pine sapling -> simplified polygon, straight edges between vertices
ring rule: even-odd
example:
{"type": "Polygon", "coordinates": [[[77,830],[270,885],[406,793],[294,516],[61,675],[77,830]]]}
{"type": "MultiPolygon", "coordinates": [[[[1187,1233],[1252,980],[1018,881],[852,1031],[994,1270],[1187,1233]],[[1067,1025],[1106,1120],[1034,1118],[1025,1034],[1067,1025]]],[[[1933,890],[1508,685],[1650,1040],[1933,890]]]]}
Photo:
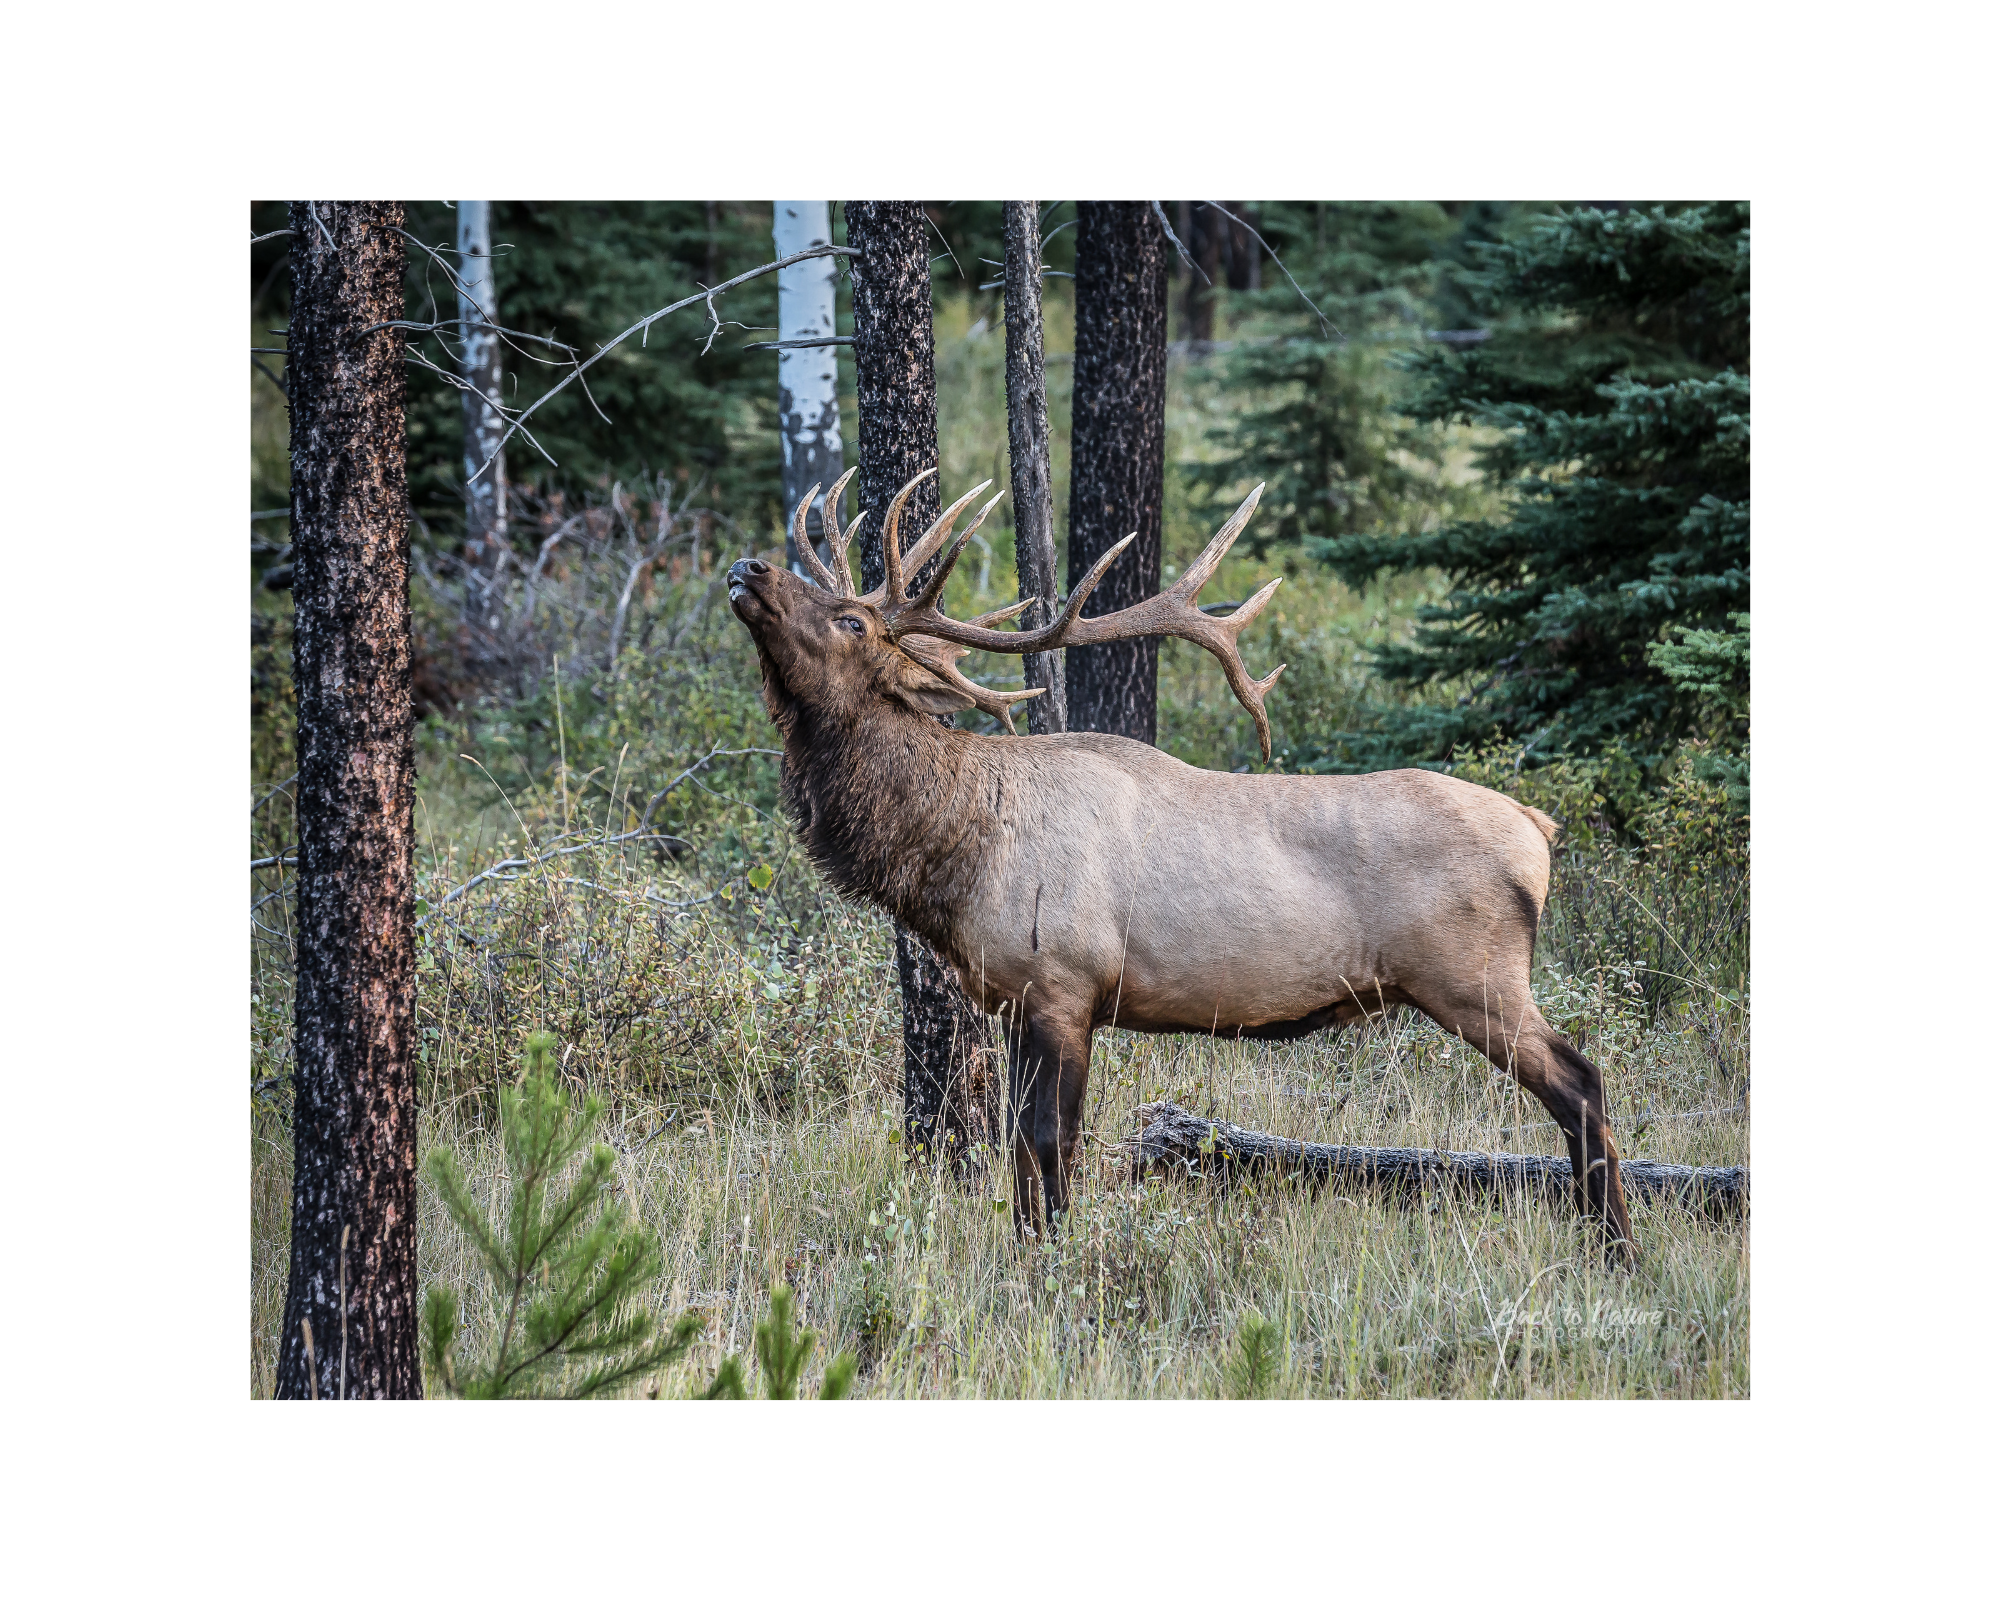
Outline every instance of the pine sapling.
{"type": "MultiPolygon", "coordinates": [[[[790,1400],[798,1398],[799,1379],[817,1336],[812,1328],[796,1329],[793,1322],[793,1291],[782,1281],[772,1287],[769,1315],[756,1324],[755,1340],[765,1399],[790,1400]]],[[[828,1363],[819,1394],[821,1400],[845,1399],[851,1387],[857,1362],[851,1353],[842,1353],[828,1363]]],[[[732,1355],[723,1361],[703,1398],[740,1400],[748,1397],[740,1362],[732,1355]]]]}
{"type": "Polygon", "coordinates": [[[592,1095],[577,1106],[555,1073],[552,1036],[540,1033],[527,1040],[527,1067],[520,1085],[501,1094],[502,1135],[510,1181],[505,1217],[497,1223],[473,1200],[457,1158],[442,1146],[431,1153],[426,1168],[448,1211],[480,1255],[496,1291],[498,1326],[490,1332],[484,1359],[459,1361],[452,1351],[460,1325],[457,1297],[447,1285],[433,1285],[424,1304],[425,1349],[434,1382],[460,1398],[582,1398],[614,1392],[684,1356],[703,1324],[691,1314],[664,1331],[649,1305],[649,1290],[662,1273],[658,1239],[607,1203],[616,1160],[609,1146],[595,1144],[566,1183],[563,1176],[592,1138],[604,1104],[592,1095]]]}

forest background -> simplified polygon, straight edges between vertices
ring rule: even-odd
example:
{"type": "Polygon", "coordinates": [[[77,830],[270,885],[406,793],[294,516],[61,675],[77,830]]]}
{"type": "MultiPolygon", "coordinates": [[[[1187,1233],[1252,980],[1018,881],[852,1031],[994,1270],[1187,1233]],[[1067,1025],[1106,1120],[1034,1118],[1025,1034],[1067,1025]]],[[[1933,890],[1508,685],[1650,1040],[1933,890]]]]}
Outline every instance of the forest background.
{"type": "MultiPolygon", "coordinates": [[[[1540,974],[1548,1010],[1622,1057],[1626,1125],[1704,1160],[1740,1156],[1748,1128],[1748,207],[1243,204],[1270,251],[1169,202],[1193,251],[1171,294],[1164,555],[1171,577],[1252,481],[1269,482],[1264,509],[1215,586],[1232,597],[1280,571],[1289,582],[1250,646],[1252,670],[1291,663],[1272,705],[1277,768],[1340,772],[1422,761],[1505,787],[1558,813],[1570,829],[1540,974]]],[[[514,442],[510,548],[489,572],[465,540],[458,394],[413,372],[408,416],[420,697],[421,916],[498,860],[534,861],[466,897],[478,957],[434,937],[419,958],[426,1108],[434,1137],[477,1144],[527,1031],[550,1028],[656,1156],[696,1138],[721,1163],[671,1198],[687,1247],[666,1307],[727,1309],[717,1357],[747,1328],[742,1270],[725,1293],[718,1230],[741,1149],[775,1149],[776,1129],[875,1130],[874,1198],[840,1247],[766,1216],[759,1274],[790,1278],[864,1354],[863,1392],[1156,1392],[1221,1384],[1249,1301],[1281,1315],[1284,1382],[1306,1392],[1470,1392],[1476,1378],[1535,1391],[1534,1357],[1517,1370],[1503,1328],[1470,1335],[1447,1297],[1401,1306],[1354,1281],[1319,1311],[1287,1299],[1313,1251],[1272,1245],[1279,1221],[1210,1218],[1208,1292],[1141,1250],[1074,1241],[1040,1287],[1049,1335],[987,1370],[951,1337],[909,1220],[913,1197],[889,1160],[880,924],[823,896],[775,817],[775,763],[744,755],[721,781],[708,753],[767,745],[748,641],[714,596],[729,559],[782,546],[774,356],[741,348],[775,332],[775,282],[763,278],[721,300],[721,338],[699,311],[661,325],[538,414],[544,461],[514,442]],[[594,806],[613,824],[692,767],[657,818],[669,845],[615,852],[617,874],[556,872],[534,858],[594,806]],[[1107,1282],[1131,1326],[1172,1337],[1105,1353],[1107,1282]],[[1095,1281],[1094,1365],[1083,1370],[1070,1290],[1095,1281]],[[1214,1272],[1235,1228],[1243,1303],[1216,1304],[1214,1272]]],[[[768,204],[537,205],[493,203],[500,322],[586,350],[641,314],[771,258],[768,204]]],[[[1264,1126],[1299,1121],[1284,1097],[1368,1112],[1369,1138],[1414,1143],[1501,1129],[1500,1101],[1468,1098],[1450,1050],[1409,1035],[1310,1050],[1173,1052],[1126,1040],[1105,1085],[1257,1106],[1264,1126]]],[[[290,843],[282,787],[291,770],[287,577],[282,244],[253,248],[252,612],[253,857],[282,860],[290,843]]],[[[997,205],[936,203],[933,271],[942,477],[951,492],[1007,473],[997,205]]],[[[1748,1260],[1694,1230],[1683,1240],[1700,1310],[1606,1369],[1615,1392],[1745,1392],[1748,1260]]],[[[282,1259],[289,939],[282,869],[256,889],[253,1021],[260,1283],[282,1259]]],[[[1186,761],[1242,769],[1257,753],[1246,722],[1198,652],[1162,650],[1159,743],[1186,761]]],[[[1070,238],[1060,206],[1049,212],[1047,326],[1057,536],[1066,534],[1070,238]]],[[[987,610],[1014,597],[1011,508],[1006,502],[949,598],[987,610]]],[[[409,320],[434,323],[452,291],[426,256],[411,252],[409,320]]],[[[1593,1383],[1595,1346],[1553,1338],[1546,1382],[1593,1383]]],[[[411,234],[447,249],[451,212],[414,206],[411,234]]],[[[253,1386],[269,1393],[269,1305],[253,1330],[253,1386]]],[[[511,362],[510,404],[563,370],[511,362]]],[[[1001,1302],[1020,1288],[994,1258],[982,1267],[1001,1302]]],[[[414,352],[448,371],[456,350],[429,337],[414,352]]],[[[283,227],[282,209],[252,208],[254,233],[283,227]]],[[[841,364],[845,436],[852,441],[852,369],[841,364]]],[[[1191,1227],[1129,1217],[1131,1237],[1191,1227]]],[[[922,1242],[942,1249],[933,1194],[922,1242]]]]}

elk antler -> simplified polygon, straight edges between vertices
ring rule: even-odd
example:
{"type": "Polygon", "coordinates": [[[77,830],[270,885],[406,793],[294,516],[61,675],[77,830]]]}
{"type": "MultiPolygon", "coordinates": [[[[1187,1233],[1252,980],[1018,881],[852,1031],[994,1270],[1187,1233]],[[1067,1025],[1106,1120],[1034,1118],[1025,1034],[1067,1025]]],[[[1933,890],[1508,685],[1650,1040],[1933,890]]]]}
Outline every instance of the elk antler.
{"type": "MultiPolygon", "coordinates": [[[[1023,656],[1060,648],[1156,636],[1177,636],[1203,647],[1219,660],[1234,694],[1256,722],[1264,761],[1270,761],[1271,741],[1265,698],[1285,669],[1283,663],[1263,679],[1252,679],[1240,658],[1239,635],[1268,603],[1283,579],[1275,578],[1225,618],[1208,616],[1195,601],[1253,514],[1265,485],[1257,485],[1172,588],[1128,608],[1099,617],[1081,618],[1082,607],[1113,562],[1137,539],[1135,532],[1108,549],[1073,590],[1059,617],[1038,631],[1006,633],[989,625],[1013,617],[1035,602],[1033,597],[964,623],[942,615],[936,602],[966,545],[1002,496],[994,497],[952,545],[917,595],[909,596],[904,583],[905,553],[899,549],[899,524],[908,500],[930,469],[906,483],[886,510],[883,529],[884,584],[859,599],[878,608],[892,637],[931,671],[950,682],[1014,731],[1010,707],[1044,691],[997,692],[978,686],[958,671],[955,663],[972,649],[1023,656]]],[[[828,495],[823,517],[835,568],[830,575],[814,556],[809,560],[816,579],[839,595],[854,596],[845,561],[845,540],[861,522],[860,516],[840,535],[833,508],[852,471],[828,495]]],[[[920,570],[950,536],[957,519],[990,479],[947,508],[906,555],[910,570],[920,570]]],[[[796,526],[802,530],[809,493],[796,512],[796,526]]],[[[809,541],[799,540],[802,556],[810,553],[809,541]]]]}
{"type": "MultiPolygon", "coordinates": [[[[816,483],[808,490],[795,508],[793,524],[793,545],[808,573],[819,586],[844,597],[853,593],[844,558],[845,538],[841,536],[838,520],[838,506],[841,497],[857,470],[852,468],[837,481],[822,504],[822,528],[835,563],[832,571],[820,560],[807,533],[807,515],[813,501],[820,493],[821,485],[816,483]]],[[[862,520],[858,517],[848,532],[862,520]]]]}
{"type": "MultiPolygon", "coordinates": [[[[918,572],[936,553],[965,509],[992,481],[987,479],[944,510],[908,552],[900,550],[900,521],[906,503],[923,479],[934,474],[937,469],[927,469],[906,483],[893,499],[885,515],[882,544],[884,583],[860,599],[878,606],[897,607],[909,602],[903,575],[905,570],[918,572]]],[[[998,495],[979,514],[959,542],[969,539],[1000,499],[998,495]]],[[[939,570],[949,573],[950,561],[939,570]]]]}
{"type": "Polygon", "coordinates": [[[1226,522],[1200,556],[1170,589],[1129,608],[1098,617],[1081,618],[1082,605],[1114,560],[1134,541],[1134,533],[1107,551],[1073,591],[1062,614],[1046,628],[1030,633],[1002,633],[975,623],[959,623],[937,612],[935,601],[971,530],[957,541],[919,596],[890,610],[887,618],[892,636],[927,635],[972,649],[1015,654],[1038,653],[1056,648],[1162,635],[1184,638],[1216,655],[1236,696],[1256,722],[1264,761],[1270,761],[1270,730],[1264,699],[1286,667],[1281,665],[1262,680],[1251,678],[1241,659],[1238,636],[1262,610],[1283,580],[1276,577],[1226,618],[1208,616],[1195,600],[1254,512],[1264,486],[1259,484],[1226,522]]]}
{"type": "Polygon", "coordinates": [[[1211,616],[1200,610],[1196,597],[1253,514],[1265,485],[1259,483],[1198,558],[1169,590],[1117,612],[1078,621],[1064,636],[1064,645],[1085,645],[1157,635],[1171,635],[1199,645],[1217,658],[1237,699],[1252,716],[1258,730],[1263,761],[1271,760],[1271,736],[1264,699],[1286,668],[1282,663],[1263,679],[1252,679],[1242,662],[1239,634],[1263,609],[1282,582],[1282,576],[1271,580],[1226,618],[1211,616]]]}

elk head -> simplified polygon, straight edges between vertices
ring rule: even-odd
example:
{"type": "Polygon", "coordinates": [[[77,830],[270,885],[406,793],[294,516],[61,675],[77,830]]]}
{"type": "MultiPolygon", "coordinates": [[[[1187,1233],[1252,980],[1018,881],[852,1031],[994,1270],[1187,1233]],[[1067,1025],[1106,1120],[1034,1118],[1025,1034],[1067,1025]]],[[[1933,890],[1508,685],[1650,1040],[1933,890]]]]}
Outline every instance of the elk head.
{"type": "Polygon", "coordinates": [[[1106,551],[1074,589],[1056,619],[1038,631],[1003,632],[994,627],[1034,605],[1033,597],[964,623],[942,615],[936,602],[967,543],[1001,498],[990,500],[961,535],[952,538],[957,520],[990,480],[948,507],[907,552],[900,547],[900,520],[908,500],[928,471],[905,483],[885,512],[882,534],[884,584],[866,594],[855,593],[845,553],[862,516],[841,528],[838,504],[856,469],[849,470],[825,496],[821,518],[832,566],[820,562],[805,528],[817,484],[801,499],[794,513],[795,544],[814,583],[754,558],[735,562],[727,575],[731,606],[758,644],[767,708],[781,729],[789,730],[802,705],[850,724],[886,700],[931,716],[977,707],[995,715],[1013,733],[1012,706],[1044,691],[995,692],[964,677],[956,663],[972,649],[1022,655],[1073,646],[1160,635],[1188,638],[1217,656],[1238,699],[1256,720],[1265,761],[1270,759],[1270,732],[1263,699],[1285,668],[1253,681],[1242,663],[1236,640],[1283,581],[1275,578],[1227,617],[1208,615],[1195,599],[1246,524],[1263,492],[1260,483],[1170,590],[1103,617],[1081,618],[1082,607],[1114,560],[1135,540],[1136,532],[1106,551]],[[951,546],[917,594],[909,593],[904,571],[920,571],[949,541],[951,546]]]}

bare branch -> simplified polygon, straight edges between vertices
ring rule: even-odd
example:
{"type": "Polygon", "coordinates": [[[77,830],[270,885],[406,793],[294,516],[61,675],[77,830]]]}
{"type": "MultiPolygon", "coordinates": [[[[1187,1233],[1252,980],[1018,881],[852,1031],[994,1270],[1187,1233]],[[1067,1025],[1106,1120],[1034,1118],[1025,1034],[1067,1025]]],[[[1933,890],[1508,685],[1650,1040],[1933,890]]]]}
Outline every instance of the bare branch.
{"type": "Polygon", "coordinates": [[[750,270],[718,285],[687,297],[648,315],[605,344],[567,376],[534,401],[514,418],[493,452],[472,476],[476,479],[491,466],[515,431],[522,429],[528,417],[582,376],[583,372],[635,334],[645,334],[653,323],[691,305],[706,302],[712,307],[713,297],[769,273],[809,260],[832,256],[857,256],[859,251],[849,246],[817,245],[750,270]]]}
{"type": "Polygon", "coordinates": [[[853,336],[831,336],[818,338],[752,342],[740,348],[747,351],[804,349],[830,347],[852,346],[855,342],[853,336]]]}
{"type": "Polygon", "coordinates": [[[682,784],[693,779],[701,787],[695,775],[716,758],[754,754],[781,756],[783,751],[758,746],[724,751],[719,745],[650,797],[636,829],[571,845],[558,845],[532,857],[506,859],[483,871],[436,902],[431,911],[416,921],[416,928],[422,929],[449,905],[477,886],[488,881],[510,881],[524,871],[561,857],[619,844],[666,836],[651,833],[651,820],[657,805],[682,784]]]}
{"type": "Polygon", "coordinates": [[[1169,223],[1161,202],[1154,200],[1150,204],[1168,239],[1174,247],[1182,263],[1193,272],[1200,276],[1204,284],[1212,283],[1190,254],[1169,223]]]}
{"type": "Polygon", "coordinates": [[[291,236],[293,230],[287,229],[282,229],[254,236],[249,243],[253,245],[272,239],[291,236]]]}
{"type": "Polygon", "coordinates": [[[1337,334],[1341,331],[1330,321],[1299,285],[1275,250],[1255,228],[1216,202],[1205,200],[1206,204],[1249,232],[1277,264],[1301,299],[1313,310],[1323,329],[1337,334]]]}

